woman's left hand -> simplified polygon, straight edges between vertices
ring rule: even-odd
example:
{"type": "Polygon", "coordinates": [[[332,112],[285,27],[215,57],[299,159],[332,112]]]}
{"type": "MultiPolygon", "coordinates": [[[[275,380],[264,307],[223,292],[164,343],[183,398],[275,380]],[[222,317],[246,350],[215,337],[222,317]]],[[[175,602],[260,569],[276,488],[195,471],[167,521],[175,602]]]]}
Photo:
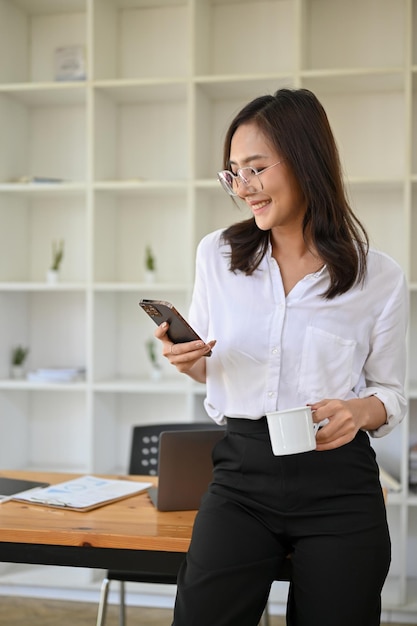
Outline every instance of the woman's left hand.
{"type": "Polygon", "coordinates": [[[363,426],[360,408],[358,405],[359,400],[347,401],[335,399],[325,399],[314,404],[310,405],[313,412],[313,416],[314,422],[319,423],[327,419],[327,423],[319,429],[316,435],[317,447],[317,451],[331,450],[344,445],[348,443],[354,439],[357,433],[363,426]]]}

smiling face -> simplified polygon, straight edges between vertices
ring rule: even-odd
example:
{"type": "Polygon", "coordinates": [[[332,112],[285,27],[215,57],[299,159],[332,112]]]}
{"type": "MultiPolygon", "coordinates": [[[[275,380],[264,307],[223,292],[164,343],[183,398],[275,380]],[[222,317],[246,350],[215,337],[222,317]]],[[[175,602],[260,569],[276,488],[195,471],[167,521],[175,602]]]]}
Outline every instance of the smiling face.
{"type": "Polygon", "coordinates": [[[269,167],[278,161],[283,161],[262,173],[253,177],[248,185],[240,181],[237,189],[239,197],[246,202],[252,211],[257,225],[262,230],[302,230],[303,219],[306,209],[306,202],[302,192],[294,176],[280,155],[276,151],[256,124],[252,122],[243,124],[237,128],[231,140],[230,153],[230,170],[236,174],[237,170],[249,166],[259,170],[269,167]]]}

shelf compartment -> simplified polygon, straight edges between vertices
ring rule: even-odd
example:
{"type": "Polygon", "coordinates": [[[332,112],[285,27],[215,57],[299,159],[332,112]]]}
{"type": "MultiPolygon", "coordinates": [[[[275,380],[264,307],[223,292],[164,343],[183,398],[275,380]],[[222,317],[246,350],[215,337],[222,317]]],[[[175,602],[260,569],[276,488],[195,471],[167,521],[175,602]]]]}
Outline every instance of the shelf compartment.
{"type": "Polygon", "coordinates": [[[33,193],[0,193],[0,219],[3,224],[0,234],[0,282],[40,282],[46,280],[46,271],[50,267],[52,256],[52,242],[60,239],[64,240],[65,249],[59,278],[64,282],[82,282],[86,280],[86,230],[86,199],[83,193],[66,194],[62,191],[57,194],[52,189],[50,194],[40,189],[38,194],[32,189],[33,193]]]}
{"type": "Polygon", "coordinates": [[[151,194],[97,192],[95,197],[94,226],[95,239],[94,244],[95,255],[94,272],[96,282],[110,282],[133,283],[145,282],[145,247],[150,246],[156,259],[156,281],[166,283],[190,283],[192,279],[192,261],[188,251],[188,243],[190,239],[189,212],[187,205],[187,196],[182,189],[176,192],[151,194]]]}
{"type": "Polygon", "coordinates": [[[199,80],[195,85],[194,92],[195,120],[194,124],[195,130],[195,143],[193,160],[194,174],[195,179],[215,179],[217,170],[222,169],[223,141],[229,124],[241,108],[251,100],[263,94],[273,93],[281,86],[290,86],[287,80],[279,81],[270,78],[261,80],[225,81],[214,80],[206,81],[199,80]]]}
{"type": "Polygon", "coordinates": [[[289,75],[279,77],[275,76],[247,77],[238,79],[234,76],[221,79],[217,76],[213,77],[197,78],[193,90],[193,98],[195,110],[194,131],[195,141],[192,162],[193,174],[196,179],[215,179],[217,170],[222,169],[223,141],[229,124],[241,108],[253,99],[261,95],[274,93],[279,87],[293,87],[293,82],[289,75]]]}
{"type": "MultiPolygon", "coordinates": [[[[151,365],[146,348],[146,342],[151,339],[155,342],[156,353],[162,369],[162,377],[161,382],[166,381],[182,380],[181,375],[161,355],[162,345],[153,337],[156,326],[148,316],[139,307],[139,299],[149,297],[146,289],[137,293],[113,292],[99,292],[94,295],[94,320],[93,324],[94,336],[94,381],[98,383],[112,381],[129,381],[136,380],[138,384],[147,381],[151,382],[151,365]]],[[[187,319],[188,307],[188,298],[186,293],[170,293],[172,303],[187,319]]],[[[165,294],[159,291],[151,294],[156,299],[167,299],[165,294]]]]}
{"type": "Polygon", "coordinates": [[[194,229],[193,238],[197,245],[205,234],[219,229],[223,229],[239,221],[252,217],[252,213],[246,203],[240,200],[235,201],[223,191],[219,182],[216,187],[212,189],[197,189],[195,194],[194,211],[194,229]]]}
{"type": "Polygon", "coordinates": [[[189,148],[188,109],[183,85],[178,93],[177,84],[173,90],[161,88],[156,95],[154,88],[140,88],[139,92],[128,90],[129,99],[124,91],[108,89],[97,89],[94,94],[95,122],[95,160],[96,164],[94,177],[96,181],[131,181],[166,180],[183,181],[189,178],[189,148]]]}
{"type": "Polygon", "coordinates": [[[203,0],[195,3],[194,47],[195,61],[194,75],[242,75],[263,73],[289,73],[295,70],[296,62],[295,21],[295,3],[291,0],[257,0],[257,2],[238,2],[227,0],[203,0]],[[268,41],[268,51],[266,55],[264,45],[268,41]],[[248,41],[255,44],[248,46],[248,41]]]}
{"type": "Polygon", "coordinates": [[[350,2],[335,2],[331,0],[306,0],[304,4],[302,41],[304,45],[302,53],[302,69],[358,67],[374,67],[405,66],[405,43],[406,3],[391,2],[393,0],[354,0],[350,2]]]}
{"type": "MultiPolygon", "coordinates": [[[[43,106],[31,105],[21,98],[22,93],[36,93],[34,92],[11,92],[1,91],[0,96],[0,134],[2,138],[2,155],[0,159],[0,182],[5,183],[19,179],[23,176],[38,176],[49,177],[70,181],[83,182],[86,178],[86,110],[82,104],[50,104],[43,106]]],[[[47,92],[36,92],[43,95],[47,92]]]]}
{"type": "Polygon", "coordinates": [[[197,388],[194,384],[193,395],[191,401],[191,413],[195,421],[212,423],[212,420],[208,416],[204,406],[204,399],[206,394],[205,389],[205,385],[200,385],[197,388]]]}
{"type": "Polygon", "coordinates": [[[26,366],[26,370],[49,367],[81,367],[86,365],[86,315],[85,294],[76,292],[0,292],[0,326],[3,330],[4,335],[3,344],[4,348],[0,354],[0,376],[3,380],[9,376],[10,356],[12,348],[17,345],[26,345],[30,349],[26,366]]]}
{"type": "Polygon", "coordinates": [[[80,433],[88,433],[86,422],[87,417],[86,397],[84,392],[47,391],[40,389],[35,391],[23,390],[0,390],[0,420],[1,430],[8,433],[7,438],[3,437],[0,441],[0,455],[2,459],[2,467],[11,469],[20,468],[64,471],[86,471],[89,454],[88,435],[80,437],[80,433]]]}
{"type": "Polygon", "coordinates": [[[401,576],[397,575],[395,576],[389,573],[384,585],[382,592],[382,606],[381,623],[392,623],[392,619],[402,620],[398,623],[401,623],[404,618],[403,608],[404,608],[403,604],[405,599],[405,594],[402,593],[402,589],[403,581],[401,576]]]}
{"type": "Polygon", "coordinates": [[[94,454],[93,471],[97,472],[126,473],[128,469],[132,432],[133,426],[142,424],[157,423],[182,422],[192,421],[189,415],[187,395],[175,393],[156,394],[151,391],[147,393],[132,393],[124,394],[94,393],[94,432],[93,436],[95,444],[94,454]]]}
{"type": "Polygon", "coordinates": [[[190,47],[191,39],[189,30],[188,3],[180,0],[173,2],[162,1],[157,3],[120,0],[122,1],[96,2],[94,8],[95,37],[94,42],[94,63],[95,79],[119,79],[132,78],[188,76],[190,72],[190,47]],[[167,55],[161,42],[171,41],[174,34],[175,43],[167,55]]]}
{"type": "MultiPolygon", "coordinates": [[[[406,479],[403,470],[402,462],[405,437],[407,437],[406,428],[406,420],[405,420],[385,437],[370,437],[370,442],[372,447],[375,451],[378,464],[387,472],[403,485],[405,485],[406,479]]],[[[394,493],[393,496],[398,495],[394,493]]]]}
{"type": "Polygon", "coordinates": [[[351,201],[351,206],[365,227],[368,233],[371,247],[384,251],[395,259],[402,267],[404,271],[408,272],[408,264],[409,252],[407,244],[408,236],[407,215],[404,209],[404,189],[394,185],[381,184],[379,187],[372,183],[371,185],[348,185],[349,194],[351,201]]]}
{"type": "Polygon", "coordinates": [[[86,2],[81,0],[63,0],[63,2],[34,0],[1,0],[0,5],[0,39],[2,43],[2,61],[0,73],[0,83],[16,83],[53,81],[55,77],[54,60],[56,48],[63,46],[79,46],[86,47],[86,2]]]}
{"type": "Polygon", "coordinates": [[[362,177],[372,179],[400,179],[404,177],[406,148],[405,95],[403,91],[383,92],[331,93],[315,89],[315,93],[325,108],[339,148],[343,168],[348,177],[362,177]]]}

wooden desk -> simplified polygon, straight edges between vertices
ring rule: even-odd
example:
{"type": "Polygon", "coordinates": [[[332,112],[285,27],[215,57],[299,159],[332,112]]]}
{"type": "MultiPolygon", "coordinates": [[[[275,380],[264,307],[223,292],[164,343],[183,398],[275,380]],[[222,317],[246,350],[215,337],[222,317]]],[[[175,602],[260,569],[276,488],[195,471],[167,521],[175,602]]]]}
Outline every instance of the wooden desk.
{"type": "MultiPolygon", "coordinates": [[[[147,494],[143,493],[87,512],[79,512],[11,501],[0,504],[0,562],[9,562],[68,566],[133,571],[145,567],[150,570],[161,571],[161,566],[169,574],[176,573],[189,544],[196,511],[168,512],[158,512],[152,504],[147,494]]],[[[57,483],[76,478],[78,474],[13,471],[0,471],[2,476],[57,483]]],[[[128,479],[152,482],[152,477],[141,477],[123,476],[128,479]]]]}

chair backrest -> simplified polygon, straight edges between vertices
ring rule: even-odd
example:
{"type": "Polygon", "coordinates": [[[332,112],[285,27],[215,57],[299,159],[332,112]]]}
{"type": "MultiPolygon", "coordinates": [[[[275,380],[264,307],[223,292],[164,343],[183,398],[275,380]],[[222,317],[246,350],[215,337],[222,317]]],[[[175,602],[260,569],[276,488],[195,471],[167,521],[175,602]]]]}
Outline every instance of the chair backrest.
{"type": "Polygon", "coordinates": [[[189,423],[185,422],[180,423],[150,424],[133,427],[131,449],[129,468],[129,474],[144,475],[157,475],[158,469],[159,438],[162,431],[183,430],[201,430],[214,429],[219,430],[223,428],[214,423],[198,422],[189,423]]]}

